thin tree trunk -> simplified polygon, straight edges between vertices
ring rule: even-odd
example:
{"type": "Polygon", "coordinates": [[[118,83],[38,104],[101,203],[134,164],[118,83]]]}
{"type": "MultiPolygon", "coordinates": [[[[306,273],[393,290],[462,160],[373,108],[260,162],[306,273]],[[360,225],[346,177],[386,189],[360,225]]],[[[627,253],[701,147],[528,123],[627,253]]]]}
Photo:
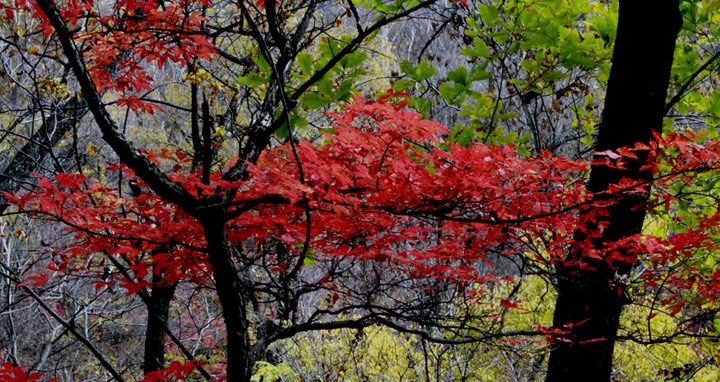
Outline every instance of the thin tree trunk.
{"type": "MultiPolygon", "coordinates": [[[[609,381],[612,373],[612,356],[621,313],[624,302],[624,285],[620,280],[630,272],[632,264],[616,262],[610,265],[604,259],[598,260],[583,256],[589,248],[603,250],[605,242],[614,242],[641,231],[649,193],[634,193],[611,201],[611,206],[603,208],[609,216],[600,218],[606,228],[602,229],[595,223],[589,223],[586,230],[575,233],[578,244],[571,252],[564,263],[557,265],[557,287],[558,295],[554,316],[554,328],[560,328],[569,323],[581,323],[571,327],[568,337],[573,343],[559,341],[551,351],[548,368],[547,381],[609,381]],[[588,247],[581,246],[588,234],[598,234],[588,247]],[[581,263],[596,270],[579,267],[581,263]]],[[[620,0],[619,23],[605,103],[596,150],[602,152],[640,143],[649,143],[653,131],[661,131],[668,85],[677,35],[682,23],[677,0],[620,0]]],[[[625,170],[599,165],[592,166],[588,188],[592,193],[601,193],[624,178],[641,181],[652,180],[652,173],[639,170],[648,160],[648,152],[637,153],[638,160],[628,160],[625,170]]]]}
{"type": "Polygon", "coordinates": [[[170,303],[174,295],[177,284],[176,283],[165,285],[161,283],[162,276],[155,273],[153,273],[152,281],[153,287],[148,306],[148,320],[146,329],[144,363],[144,368],[143,370],[145,374],[159,370],[164,367],[165,359],[165,349],[166,333],[164,328],[167,327],[167,322],[169,314],[170,303]]]}

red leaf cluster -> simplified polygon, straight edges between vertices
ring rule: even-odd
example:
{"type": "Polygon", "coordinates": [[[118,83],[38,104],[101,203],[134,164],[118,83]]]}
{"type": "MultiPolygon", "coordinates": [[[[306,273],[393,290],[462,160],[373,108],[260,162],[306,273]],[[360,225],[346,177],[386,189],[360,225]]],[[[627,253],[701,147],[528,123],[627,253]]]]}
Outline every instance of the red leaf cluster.
{"type": "MultiPolygon", "coordinates": [[[[211,174],[211,184],[203,184],[197,173],[180,173],[185,166],[175,166],[170,177],[198,199],[227,194],[230,189],[238,191],[227,212],[234,217],[226,223],[227,235],[234,245],[278,241],[289,256],[302,257],[310,249],[317,260],[341,256],[388,263],[415,277],[449,278],[464,282],[492,282],[498,278],[485,273],[490,253],[496,253],[500,242],[507,248],[501,254],[509,255],[525,251],[548,251],[561,257],[579,220],[573,208],[587,201],[579,172],[585,171],[588,164],[542,154],[532,158],[521,157],[514,148],[479,145],[463,147],[445,143],[446,128],[387,100],[369,103],[358,97],[342,114],[331,114],[336,121],[323,146],[302,142],[295,146],[305,179],[299,181],[300,169],[289,144],[263,153],[256,164],[248,164],[249,177],[243,181],[225,181],[220,171],[211,174]]],[[[187,213],[149,192],[133,198],[124,197],[115,189],[104,187],[80,175],[58,174],[57,184],[40,177],[38,189],[19,198],[11,197],[20,209],[63,221],[77,238],[57,259],[54,270],[65,271],[87,267],[87,257],[93,253],[125,256],[133,265],[135,280],[120,280],[130,293],[150,285],[146,277],[152,266],[170,282],[185,280],[204,283],[211,272],[205,261],[203,230],[187,213]]],[[[191,160],[185,154],[167,152],[147,153],[151,160],[183,163],[191,160]]],[[[272,273],[289,272],[287,261],[269,256],[267,270],[272,273]]],[[[145,189],[141,181],[123,166],[110,166],[145,189]]]]}
{"type": "Polygon", "coordinates": [[[202,366],[205,362],[190,361],[183,363],[176,361],[172,361],[169,366],[162,369],[161,370],[148,373],[140,382],[153,382],[176,381],[184,381],[198,366],[202,366]]]}
{"type": "MultiPolygon", "coordinates": [[[[128,106],[132,110],[152,113],[161,108],[138,97],[138,93],[151,90],[154,80],[147,72],[147,64],[155,64],[161,69],[168,61],[182,67],[192,66],[199,60],[211,60],[215,51],[203,26],[207,19],[202,16],[201,7],[211,6],[209,0],[196,1],[118,0],[112,7],[120,12],[104,15],[102,7],[96,6],[94,0],[69,0],[58,10],[71,29],[82,25],[72,37],[87,48],[83,53],[87,59],[88,69],[99,93],[112,89],[118,93],[120,106],[128,106]]],[[[14,0],[12,6],[0,5],[10,19],[18,11],[28,12],[41,22],[38,26],[48,38],[54,31],[46,17],[33,0],[14,0]]]]}
{"type": "MultiPolygon", "coordinates": [[[[14,367],[11,363],[7,362],[0,365],[0,382],[29,382],[42,381],[38,378],[41,378],[43,374],[39,372],[32,372],[25,370],[30,366],[22,366],[14,367]]],[[[58,378],[54,378],[46,381],[47,382],[52,382],[58,380],[58,378]]]]}
{"type": "MultiPolygon", "coordinates": [[[[265,256],[266,272],[274,275],[293,271],[290,263],[311,253],[315,261],[340,257],[381,262],[412,277],[432,277],[477,285],[495,282],[500,278],[486,271],[492,255],[511,256],[523,255],[548,264],[563,259],[576,236],[589,223],[602,224],[603,206],[624,195],[647,191],[646,184],[624,179],[609,194],[589,195],[582,183],[589,164],[543,154],[528,158],[519,155],[513,147],[475,144],[463,148],[444,141],[448,129],[388,100],[368,101],[358,98],[340,114],[330,114],[337,121],[321,146],[306,141],[265,151],[255,164],[248,164],[249,177],[241,181],[224,180],[222,170],[211,173],[210,184],[203,184],[198,173],[187,173],[189,156],[179,152],[145,153],[158,164],[176,163],[170,178],[200,200],[233,194],[225,226],[230,242],[254,256],[265,256]],[[276,251],[262,252],[268,244],[283,246],[284,259],[276,251]]],[[[126,257],[135,273],[134,280],[119,279],[130,293],[150,285],[147,279],[151,266],[168,281],[207,282],[211,272],[206,260],[204,234],[201,225],[185,212],[148,191],[135,198],[121,195],[118,190],[101,186],[80,175],[59,174],[55,183],[41,177],[36,190],[21,197],[5,195],[21,209],[64,222],[77,240],[56,257],[55,271],[97,269],[87,260],[92,253],[126,257]]],[[[637,234],[598,250],[591,242],[595,236],[574,245],[586,246],[585,257],[605,260],[609,264],[635,262],[641,254],[649,254],[654,268],[640,275],[653,288],[665,266],[693,256],[700,250],[717,250],[714,235],[720,212],[704,216],[695,226],[663,238],[637,234]]],[[[656,160],[647,168],[655,173],[653,206],[674,201],[670,188],[687,176],[720,167],[720,143],[691,136],[658,136],[651,147],[636,147],[602,155],[597,162],[622,167],[622,158],[632,158],[638,150],[649,150],[656,160]]],[[[665,283],[683,291],[694,287],[703,298],[714,300],[718,294],[720,271],[688,278],[686,273],[677,272],[665,283]]],[[[148,189],[124,166],[110,166],[144,189],[148,189]]],[[[664,301],[671,306],[677,298],[670,296],[664,301]]],[[[515,308],[516,303],[502,302],[503,306],[515,308]]]]}

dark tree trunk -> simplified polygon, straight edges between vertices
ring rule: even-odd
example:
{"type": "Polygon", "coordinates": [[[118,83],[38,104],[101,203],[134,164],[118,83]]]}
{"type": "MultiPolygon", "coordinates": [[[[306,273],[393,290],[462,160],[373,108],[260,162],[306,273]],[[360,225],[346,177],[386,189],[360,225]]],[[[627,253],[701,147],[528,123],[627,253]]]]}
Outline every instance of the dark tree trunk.
{"type": "Polygon", "coordinates": [[[173,298],[177,284],[174,283],[167,285],[161,283],[162,276],[153,272],[153,288],[149,298],[148,311],[148,320],[146,330],[144,361],[144,368],[143,370],[145,374],[159,370],[164,367],[165,359],[165,346],[166,334],[165,330],[169,314],[170,303],[173,298]]]}
{"type": "Polygon", "coordinates": [[[249,381],[252,375],[252,369],[255,362],[252,352],[249,335],[249,323],[246,310],[249,301],[246,293],[250,293],[249,280],[242,269],[237,269],[233,257],[233,249],[228,242],[223,219],[210,217],[206,220],[201,220],[206,236],[209,263],[213,269],[213,275],[227,333],[227,347],[226,351],[227,359],[227,382],[242,382],[249,381]]]}
{"type": "MultiPolygon", "coordinates": [[[[561,328],[568,323],[583,323],[572,327],[567,337],[572,343],[558,341],[550,354],[547,381],[610,381],[612,369],[612,357],[620,315],[624,302],[622,276],[629,274],[632,263],[615,263],[610,265],[604,260],[595,260],[583,256],[588,247],[602,250],[604,242],[614,242],[641,231],[648,199],[648,193],[636,193],[612,200],[609,207],[604,208],[610,217],[602,218],[608,227],[601,231],[596,224],[588,224],[586,232],[576,232],[578,243],[585,241],[587,234],[600,232],[601,237],[592,240],[591,245],[583,248],[579,245],[569,254],[565,262],[557,265],[557,287],[558,295],[554,317],[554,327],[561,328]],[[596,270],[590,271],[579,266],[581,262],[596,270]]],[[[619,25],[596,151],[601,152],[650,141],[653,131],[661,131],[665,104],[676,38],[682,23],[677,0],[620,0],[619,25]]],[[[641,166],[648,161],[648,153],[638,152],[638,160],[630,160],[625,170],[599,165],[592,166],[588,188],[592,193],[601,193],[624,177],[640,181],[652,179],[650,171],[640,171],[641,166]]]]}

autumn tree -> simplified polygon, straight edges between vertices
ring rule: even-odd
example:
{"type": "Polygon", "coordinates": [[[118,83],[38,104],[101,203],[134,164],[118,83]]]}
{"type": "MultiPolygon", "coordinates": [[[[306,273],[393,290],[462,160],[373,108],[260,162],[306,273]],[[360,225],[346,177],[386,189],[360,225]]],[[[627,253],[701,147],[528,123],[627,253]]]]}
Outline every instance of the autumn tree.
{"type": "MultiPolygon", "coordinates": [[[[63,162],[51,149],[62,136],[54,133],[72,129],[87,109],[114,158],[108,169],[93,176],[74,153],[79,173],[58,172],[55,177],[36,176],[38,186],[24,193],[2,195],[24,213],[66,226],[73,239],[55,249],[50,268],[27,277],[3,262],[3,277],[15,283],[91,353],[106,371],[119,381],[134,370],[121,370],[56,306],[48,306],[39,293],[52,279],[72,274],[90,276],[98,290],[110,295],[118,287],[141,298],[148,308],[143,367],[147,379],[183,378],[195,369],[207,379],[249,380],[259,361],[272,359],[271,347],[305,332],[381,325],[435,343],[453,345],[484,341],[508,347],[530,338],[549,346],[548,379],[610,378],[616,339],[654,342],[713,336],[707,323],[715,318],[715,271],[701,265],[714,258],[717,213],[712,204],[718,156],[717,132],[662,133],[663,116],[674,107],[684,115],[690,108],[713,115],[715,102],[699,102],[700,73],[715,66],[716,55],[701,65],[691,53],[704,45],[699,28],[712,19],[708,4],[662,2],[662,6],[611,4],[576,1],[536,4],[520,1],[445,4],[446,9],[433,2],[291,3],[121,1],[114,5],[75,1],[59,4],[41,0],[2,5],[7,21],[30,13],[34,32],[8,45],[42,68],[45,61],[74,75],[45,87],[60,97],[39,129],[43,145],[31,140],[14,160],[12,178],[23,176],[50,154],[61,171],[63,162]],[[434,32],[413,61],[402,61],[391,91],[363,96],[355,82],[363,75],[370,52],[363,47],[387,25],[423,10],[453,15],[438,22],[438,30],[465,34],[457,41],[469,63],[441,75],[428,61],[439,61],[429,46],[434,32]],[[218,328],[222,362],[201,366],[168,322],[172,304],[185,289],[218,298],[222,325],[207,312],[207,324],[218,328]],[[553,326],[513,323],[513,312],[527,309],[519,290],[530,277],[547,280],[558,293],[553,326]],[[620,338],[622,308],[633,300],[642,305],[652,293],[648,328],[659,309],[665,316],[683,315],[674,331],[658,339],[636,333],[620,338]],[[152,143],[132,133],[132,127],[163,126],[165,135],[152,143]],[[582,158],[596,125],[599,133],[594,157],[585,162],[551,154],[582,158]],[[647,210],[659,220],[655,232],[642,231],[647,210]],[[458,123],[449,129],[420,115],[440,115],[458,123]],[[166,362],[166,349],[176,348],[186,362],[166,362]],[[651,40],[639,39],[649,30],[661,30],[651,40]],[[675,50],[681,14],[686,22],[675,50]],[[668,86],[678,89],[672,100],[666,101],[668,86]],[[335,33],[339,27],[350,28],[347,37],[335,33]],[[602,119],[597,111],[604,96],[602,119]]],[[[3,364],[11,378],[24,368],[3,364]]]]}
{"type": "MultiPolygon", "coordinates": [[[[86,72],[77,79],[87,104],[96,103],[93,114],[106,116],[105,122],[112,130],[116,125],[100,102],[99,92],[111,92],[118,96],[117,104],[133,111],[158,112],[157,101],[149,103],[135,94],[149,90],[150,79],[142,63],[146,60],[162,68],[168,61],[189,69],[185,77],[190,84],[190,101],[187,109],[190,113],[190,140],[193,158],[191,168],[201,171],[202,184],[208,184],[216,152],[211,143],[219,138],[236,137],[241,158],[229,172],[228,179],[247,177],[244,170],[246,164],[255,162],[274,134],[292,140],[286,123],[301,118],[290,114],[300,100],[306,108],[312,109],[350,98],[352,77],[362,73],[356,68],[367,56],[362,52],[355,52],[361,42],[377,33],[381,27],[433,4],[429,2],[402,7],[376,5],[369,7],[380,16],[375,22],[365,25],[358,19],[355,24],[357,37],[337,40],[326,31],[339,22],[336,17],[316,17],[318,3],[308,3],[280,15],[276,4],[230,4],[231,13],[219,3],[211,10],[205,8],[210,4],[156,4],[131,2],[119,4],[120,13],[109,13],[88,3],[69,3],[57,16],[49,5],[44,10],[52,15],[38,27],[50,38],[54,30],[66,35],[58,41],[68,48],[72,45],[62,39],[73,36],[88,44],[84,55],[91,60],[86,72]],[[240,85],[227,85],[228,77],[217,76],[211,84],[199,89],[209,72],[201,67],[201,60],[210,58],[210,54],[224,58],[235,68],[229,78],[240,85]],[[325,58],[313,63],[309,53],[298,55],[303,48],[313,45],[317,36],[324,36],[318,49],[325,58]],[[59,16],[74,24],[87,21],[87,32],[63,29],[59,16]],[[219,104],[223,98],[230,102],[223,115],[210,116],[210,103],[219,104]],[[289,78],[296,56],[301,73],[307,77],[289,78]],[[347,78],[333,91],[333,75],[347,78]],[[240,101],[248,105],[247,114],[240,116],[240,101]],[[251,118],[247,124],[237,125],[238,118],[251,118]],[[286,108],[285,115],[274,115],[278,107],[286,108]],[[215,92],[201,97],[198,90],[215,92]],[[229,27],[211,24],[214,19],[229,27]],[[213,47],[208,38],[219,42],[213,47]]],[[[151,311],[147,339],[157,338],[163,343],[164,335],[154,335],[164,324],[153,325],[153,316],[163,317],[174,285],[154,283],[152,294],[141,290],[151,311]],[[155,301],[158,292],[166,287],[170,288],[165,298],[155,301]]],[[[235,276],[228,275],[235,291],[221,296],[228,325],[247,325],[244,311],[248,296],[241,293],[236,296],[239,286],[235,276]]],[[[259,357],[266,345],[261,341],[254,354],[248,354],[246,327],[239,332],[233,327],[229,334],[237,336],[229,340],[230,353],[242,359],[259,357]]],[[[147,171],[160,171],[138,153],[116,132],[107,136],[111,142],[126,147],[121,156],[129,155],[147,171]]],[[[40,17],[40,8],[33,4],[15,4],[3,7],[11,21],[17,13],[28,12],[40,17]]],[[[69,67],[83,71],[86,66],[77,49],[67,53],[69,67]]],[[[152,188],[162,183],[192,200],[192,195],[170,184],[167,177],[157,172],[159,184],[144,182],[152,188]]],[[[248,377],[253,362],[230,362],[231,368],[238,367],[239,373],[248,377]]],[[[146,354],[146,371],[154,365],[162,364],[162,358],[146,354]]],[[[213,226],[220,221],[214,212],[202,220],[213,226]]],[[[361,16],[351,3],[346,13],[356,19],[361,16]]],[[[232,255],[221,236],[220,247],[228,257],[232,255]]],[[[113,263],[125,277],[131,277],[119,263],[113,263]]],[[[13,166],[27,173],[26,166],[13,166]]],[[[364,10],[364,17],[376,17],[364,10]]],[[[222,222],[217,233],[223,235],[222,222]]]]}
{"type": "MultiPolygon", "coordinates": [[[[471,119],[453,127],[453,135],[461,140],[484,139],[517,142],[517,136],[500,137],[493,132],[520,123],[513,131],[531,131],[530,142],[536,150],[544,148],[555,151],[567,143],[588,142],[596,124],[598,137],[594,144],[596,154],[588,185],[589,191],[610,202],[582,211],[587,214],[606,214],[610,216],[578,228],[575,238],[578,242],[569,251],[568,257],[555,263],[556,274],[548,275],[559,293],[553,322],[556,329],[571,327],[571,336],[563,338],[551,349],[548,380],[588,379],[609,380],[612,370],[612,356],[619,333],[621,310],[630,303],[637,302],[630,291],[656,293],[652,304],[664,305],[669,301],[689,303],[681,290],[665,290],[654,281],[634,286],[630,281],[664,275],[673,281],[678,275],[673,271],[662,270],[667,264],[662,256],[641,256],[636,249],[616,247],[617,243],[636,238],[643,230],[649,200],[656,204],[655,195],[669,192],[656,183],[651,195],[650,186],[659,175],[653,172],[655,156],[638,148],[621,167],[598,163],[608,153],[617,152],[625,147],[649,148],[665,127],[672,126],[673,119],[662,119],[679,105],[680,115],[688,112],[686,101],[709,113],[712,126],[712,98],[700,101],[706,94],[715,94],[716,82],[702,73],[717,65],[717,55],[696,44],[709,30],[704,23],[714,17],[700,10],[708,5],[692,2],[654,4],[652,12],[639,4],[629,5],[623,2],[613,11],[602,5],[571,1],[550,3],[526,12],[521,2],[478,4],[477,17],[469,18],[465,36],[475,37],[463,53],[478,66],[495,68],[491,73],[473,72],[462,67],[450,75],[453,85],[443,84],[438,88],[442,100],[460,108],[460,114],[471,119]],[[642,183],[647,187],[628,196],[606,195],[619,184],[630,180],[642,183]],[[608,85],[606,92],[589,90],[595,81],[608,85]],[[597,95],[605,98],[602,114],[595,112],[597,95]],[[569,125],[576,130],[565,137],[556,135],[569,125]],[[648,31],[658,31],[649,39],[640,38],[648,31]],[[669,87],[677,92],[670,100],[667,96],[669,87]],[[480,93],[469,85],[486,86],[480,93]],[[530,58],[513,61],[514,54],[530,58]],[[614,48],[610,66],[608,48],[614,48]],[[619,252],[628,257],[614,259],[619,252]],[[697,94],[692,87],[704,88],[697,94]]],[[[671,316],[682,310],[685,317],[675,335],[701,335],[687,332],[686,323],[707,321],[713,314],[685,309],[673,307],[671,316]]],[[[632,333],[621,340],[649,343],[651,337],[632,333]]],[[[708,127],[695,124],[682,124],[696,131],[705,131],[708,127]]],[[[672,210],[661,213],[663,220],[675,215],[672,210]]],[[[690,228],[664,222],[683,232],[690,228]]],[[[688,250],[687,257],[704,256],[688,250]]],[[[712,305],[706,300],[702,301],[703,310],[712,305]]],[[[564,155],[578,155],[563,149],[564,155]]]]}

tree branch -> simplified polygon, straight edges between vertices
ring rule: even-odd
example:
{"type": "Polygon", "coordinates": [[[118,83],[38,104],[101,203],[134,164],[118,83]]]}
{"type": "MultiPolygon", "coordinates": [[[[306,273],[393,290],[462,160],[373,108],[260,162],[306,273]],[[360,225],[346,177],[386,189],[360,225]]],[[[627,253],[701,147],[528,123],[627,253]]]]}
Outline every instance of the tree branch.
{"type": "Polygon", "coordinates": [[[72,40],[72,34],[61,17],[56,7],[48,0],[38,0],[37,3],[54,28],[60,42],[81,88],[85,99],[102,133],[102,138],[106,141],[119,157],[121,162],[125,164],[137,174],[151,189],[164,199],[177,205],[184,210],[192,214],[198,207],[198,201],[180,186],[169,179],[155,164],[151,162],[134,147],[119,130],[104,106],[94,83],[85,67],[83,58],[72,40]]]}
{"type": "Polygon", "coordinates": [[[693,82],[699,75],[703,71],[711,64],[720,58],[720,51],[708,60],[694,72],[675,95],[668,103],[665,107],[663,115],[667,115],[667,114],[674,106],[681,99],[686,95],[684,94],[693,82]]]}
{"type": "Polygon", "coordinates": [[[123,378],[105,358],[99,350],[85,337],[75,329],[74,325],[66,321],[60,316],[50,307],[46,304],[42,298],[26,285],[18,284],[22,281],[15,275],[13,271],[1,262],[0,264],[9,274],[10,278],[14,281],[32,298],[49,314],[69,332],[79,340],[93,354],[105,370],[106,369],[118,382],[124,382],[123,378]]]}
{"type": "MultiPolygon", "coordinates": [[[[4,173],[0,173],[0,191],[15,193],[18,189],[17,181],[28,177],[31,173],[36,172],[49,152],[64,136],[87,112],[87,106],[86,101],[73,97],[57,108],[53,114],[45,119],[41,127],[15,155],[6,168],[4,173]],[[49,145],[41,143],[49,140],[49,145]]],[[[9,206],[0,194],[0,216],[9,206]]]]}

